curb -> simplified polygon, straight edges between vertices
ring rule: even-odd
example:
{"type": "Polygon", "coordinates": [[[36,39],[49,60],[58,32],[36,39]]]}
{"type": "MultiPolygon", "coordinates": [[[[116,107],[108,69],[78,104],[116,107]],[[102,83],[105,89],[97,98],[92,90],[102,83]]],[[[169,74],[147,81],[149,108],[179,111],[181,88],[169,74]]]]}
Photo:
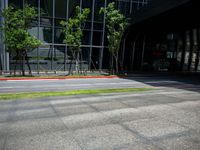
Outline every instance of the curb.
{"type": "Polygon", "coordinates": [[[7,78],[9,77],[5,78],[7,77],[3,78],[0,78],[0,81],[7,81],[20,80],[18,81],[23,80],[60,80],[75,79],[108,79],[117,78],[121,78],[118,76],[80,76],[76,77],[77,76],[73,77],[60,77],[62,78],[54,77],[48,77],[50,78],[46,77],[43,77],[39,78],[41,77],[31,78],[27,77],[26,79],[26,77],[22,77],[18,78],[19,77],[13,78],[11,77],[7,78]]]}

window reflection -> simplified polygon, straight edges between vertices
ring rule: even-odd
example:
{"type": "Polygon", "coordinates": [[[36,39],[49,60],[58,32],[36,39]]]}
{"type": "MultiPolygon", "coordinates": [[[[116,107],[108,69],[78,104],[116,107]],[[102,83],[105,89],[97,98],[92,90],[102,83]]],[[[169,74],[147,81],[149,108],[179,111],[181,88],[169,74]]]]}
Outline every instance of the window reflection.
{"type": "MultiPolygon", "coordinates": [[[[102,44],[103,26],[103,14],[100,15],[99,12],[100,8],[105,6],[105,0],[39,0],[8,0],[10,5],[12,5],[16,7],[23,8],[23,4],[26,2],[32,6],[36,7],[38,11],[38,18],[32,21],[32,27],[28,30],[32,35],[40,39],[43,43],[39,49],[35,50],[29,54],[32,64],[33,62],[32,69],[35,70],[38,66],[35,64],[39,64],[39,70],[62,70],[64,65],[66,65],[66,69],[67,69],[71,59],[71,51],[68,49],[66,58],[65,55],[65,45],[63,42],[64,36],[62,32],[62,26],[60,25],[60,21],[74,16],[75,8],[77,6],[81,6],[83,10],[83,8],[90,8],[91,12],[88,17],[87,21],[83,27],[83,35],[81,51],[82,55],[82,61],[85,68],[88,68],[88,63],[90,59],[91,59],[92,63],[90,67],[94,69],[99,67],[100,61],[100,51],[103,50],[102,44]],[[96,46],[99,48],[92,48],[92,57],[93,58],[89,58],[90,51],[92,46],[96,46]],[[94,9],[92,11],[94,1],[95,2],[94,9]],[[93,39],[91,39],[91,33],[93,33],[93,39]],[[67,64],[64,64],[65,61],[67,64]],[[94,16],[94,18],[91,17],[94,16]]],[[[117,3],[118,7],[125,15],[129,15],[130,13],[144,5],[146,0],[129,1],[125,1],[107,0],[107,4],[114,1],[117,3]]],[[[109,57],[106,57],[107,53],[105,51],[105,57],[103,61],[106,62],[109,57]]],[[[105,39],[104,45],[107,45],[107,41],[105,39]]]]}

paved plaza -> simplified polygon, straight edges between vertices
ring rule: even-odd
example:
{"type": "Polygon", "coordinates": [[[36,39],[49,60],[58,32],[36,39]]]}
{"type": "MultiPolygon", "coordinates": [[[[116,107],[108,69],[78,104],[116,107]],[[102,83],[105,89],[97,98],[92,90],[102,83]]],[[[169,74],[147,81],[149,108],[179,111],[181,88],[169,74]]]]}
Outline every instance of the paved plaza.
{"type": "Polygon", "coordinates": [[[0,93],[22,92],[37,91],[59,91],[77,89],[90,89],[113,88],[136,87],[152,87],[156,90],[136,93],[117,93],[90,95],[82,95],[62,97],[52,97],[36,99],[7,101],[0,101],[0,150],[123,150],[200,150],[200,86],[199,82],[188,78],[148,76],[143,77],[137,76],[128,78],[112,79],[81,79],[59,80],[23,81],[0,81],[0,93]]]}

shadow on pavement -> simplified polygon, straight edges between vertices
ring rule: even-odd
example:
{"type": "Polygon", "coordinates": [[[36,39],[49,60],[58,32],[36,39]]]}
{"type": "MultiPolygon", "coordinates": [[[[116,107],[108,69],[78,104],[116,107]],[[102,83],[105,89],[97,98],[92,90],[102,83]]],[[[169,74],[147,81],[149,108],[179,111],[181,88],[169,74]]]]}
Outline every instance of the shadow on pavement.
{"type": "Polygon", "coordinates": [[[136,81],[149,85],[156,87],[168,87],[173,88],[186,90],[200,93],[200,74],[194,74],[176,73],[136,73],[134,74],[129,74],[126,76],[122,77],[122,78],[136,81]]]}

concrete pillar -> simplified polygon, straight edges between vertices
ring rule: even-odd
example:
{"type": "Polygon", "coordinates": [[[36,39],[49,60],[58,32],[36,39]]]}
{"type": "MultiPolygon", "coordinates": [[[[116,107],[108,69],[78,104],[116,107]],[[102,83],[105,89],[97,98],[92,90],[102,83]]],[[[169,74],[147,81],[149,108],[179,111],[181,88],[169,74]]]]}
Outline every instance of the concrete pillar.
{"type": "Polygon", "coordinates": [[[193,48],[194,44],[193,41],[194,43],[193,31],[191,30],[189,34],[189,52],[188,65],[187,71],[191,71],[191,68],[193,56],[193,48]]]}
{"type": "Polygon", "coordinates": [[[132,50],[131,63],[131,70],[133,70],[134,60],[135,54],[135,50],[136,40],[134,40],[133,43],[132,50]]]}
{"type": "Polygon", "coordinates": [[[143,70],[143,67],[144,55],[146,43],[146,36],[144,35],[142,47],[142,52],[141,59],[141,63],[140,70],[143,70]]]}
{"type": "Polygon", "coordinates": [[[180,71],[183,71],[184,69],[185,60],[186,46],[186,34],[188,33],[184,32],[182,35],[182,40],[183,44],[182,48],[181,61],[180,67],[180,71]]]}
{"type": "Polygon", "coordinates": [[[197,29],[197,51],[195,65],[195,71],[198,71],[199,64],[200,50],[200,29],[197,29]]]}

